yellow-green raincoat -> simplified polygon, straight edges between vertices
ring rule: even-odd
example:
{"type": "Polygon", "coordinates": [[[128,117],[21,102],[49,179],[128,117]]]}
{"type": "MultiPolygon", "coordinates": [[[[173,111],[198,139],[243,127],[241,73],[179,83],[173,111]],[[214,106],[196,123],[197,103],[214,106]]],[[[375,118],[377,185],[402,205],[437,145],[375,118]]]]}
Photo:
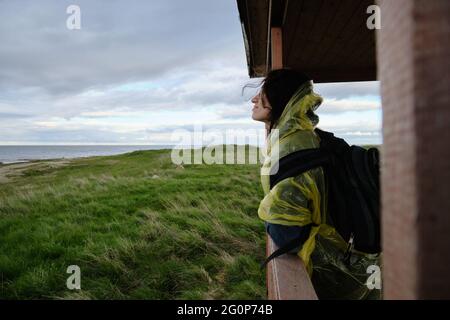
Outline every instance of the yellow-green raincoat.
{"type": "Polygon", "coordinates": [[[299,257],[304,261],[316,291],[320,299],[376,299],[380,297],[381,291],[366,285],[367,280],[372,281],[371,273],[366,269],[371,265],[379,266],[379,255],[367,254],[353,250],[350,261],[345,263],[343,258],[347,248],[347,244],[331,225],[327,224],[327,192],[322,168],[313,169],[297,176],[285,179],[277,183],[270,191],[269,177],[268,173],[278,160],[291,153],[299,150],[319,147],[320,141],[313,130],[316,123],[307,114],[309,110],[315,111],[322,102],[322,98],[313,92],[311,81],[301,86],[291,99],[267,139],[267,155],[261,169],[261,181],[265,196],[260,204],[258,212],[259,217],[269,223],[291,226],[303,226],[314,222],[309,237],[298,253],[299,257]]]}

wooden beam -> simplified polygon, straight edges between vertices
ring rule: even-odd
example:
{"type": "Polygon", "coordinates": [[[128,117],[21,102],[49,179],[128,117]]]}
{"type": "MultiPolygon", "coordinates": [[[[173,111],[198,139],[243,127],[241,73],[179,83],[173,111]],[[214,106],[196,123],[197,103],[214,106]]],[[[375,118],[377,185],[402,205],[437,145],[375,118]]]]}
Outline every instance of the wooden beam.
{"type": "MultiPolygon", "coordinates": [[[[304,264],[298,256],[293,254],[285,254],[270,261],[267,266],[267,272],[266,276],[268,293],[268,300],[316,300],[318,299],[304,264]]],[[[266,252],[267,256],[273,253],[278,248],[269,235],[267,235],[266,248],[266,252]]]]}
{"type": "Polygon", "coordinates": [[[241,22],[248,67],[249,77],[260,77],[265,75],[267,71],[267,55],[271,52],[266,50],[269,36],[268,23],[269,0],[237,0],[238,9],[241,22]]]}
{"type": "Polygon", "coordinates": [[[281,27],[272,27],[271,30],[271,69],[274,70],[283,68],[282,36],[282,31],[281,27]]]}

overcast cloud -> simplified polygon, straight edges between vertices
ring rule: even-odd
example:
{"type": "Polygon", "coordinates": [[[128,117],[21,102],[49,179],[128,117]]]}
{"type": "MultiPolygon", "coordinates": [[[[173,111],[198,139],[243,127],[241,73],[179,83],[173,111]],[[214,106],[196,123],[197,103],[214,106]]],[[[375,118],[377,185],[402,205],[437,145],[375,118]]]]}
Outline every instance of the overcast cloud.
{"type": "MultiPolygon", "coordinates": [[[[81,9],[81,30],[66,29],[67,8],[73,1],[25,1],[0,1],[0,144],[54,144],[113,143],[170,144],[170,134],[177,129],[192,130],[196,123],[207,129],[248,128],[262,128],[262,124],[250,120],[250,91],[241,96],[241,88],[250,81],[247,72],[245,53],[237,8],[234,0],[106,1],[76,1],[81,9]]],[[[322,128],[337,131],[354,143],[380,143],[381,115],[378,82],[360,82],[359,83],[317,84],[315,90],[325,98],[319,112],[322,128]]]]}

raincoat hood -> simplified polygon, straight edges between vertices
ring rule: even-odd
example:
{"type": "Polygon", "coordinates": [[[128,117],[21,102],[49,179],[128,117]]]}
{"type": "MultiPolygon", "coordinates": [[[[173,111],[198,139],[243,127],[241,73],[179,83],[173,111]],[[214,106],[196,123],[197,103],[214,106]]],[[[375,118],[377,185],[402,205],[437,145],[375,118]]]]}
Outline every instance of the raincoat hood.
{"type": "Polygon", "coordinates": [[[319,107],[322,102],[322,97],[313,92],[312,81],[308,81],[301,85],[289,101],[277,122],[276,122],[267,139],[266,156],[261,172],[262,185],[265,195],[269,190],[269,173],[273,166],[277,164],[279,159],[293,152],[304,149],[311,148],[315,148],[319,146],[319,140],[313,131],[318,122],[318,118],[313,112],[319,107]]]}
{"type": "Polygon", "coordinates": [[[281,130],[280,137],[291,133],[296,130],[313,130],[315,125],[317,125],[318,119],[312,119],[306,114],[310,111],[314,112],[319,107],[322,102],[322,97],[313,92],[312,81],[308,81],[301,85],[289,101],[280,117],[274,127],[281,130]]]}

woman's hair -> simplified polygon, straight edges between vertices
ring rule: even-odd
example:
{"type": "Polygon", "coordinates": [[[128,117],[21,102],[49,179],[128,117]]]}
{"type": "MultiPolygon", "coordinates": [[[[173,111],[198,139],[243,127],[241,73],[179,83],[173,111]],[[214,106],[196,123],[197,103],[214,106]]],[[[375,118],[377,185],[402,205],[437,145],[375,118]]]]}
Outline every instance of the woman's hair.
{"type": "Polygon", "coordinates": [[[290,99],[302,84],[311,80],[308,76],[301,72],[291,69],[284,68],[270,71],[262,82],[262,91],[266,96],[272,108],[271,112],[270,131],[279,119],[290,99]]]}

